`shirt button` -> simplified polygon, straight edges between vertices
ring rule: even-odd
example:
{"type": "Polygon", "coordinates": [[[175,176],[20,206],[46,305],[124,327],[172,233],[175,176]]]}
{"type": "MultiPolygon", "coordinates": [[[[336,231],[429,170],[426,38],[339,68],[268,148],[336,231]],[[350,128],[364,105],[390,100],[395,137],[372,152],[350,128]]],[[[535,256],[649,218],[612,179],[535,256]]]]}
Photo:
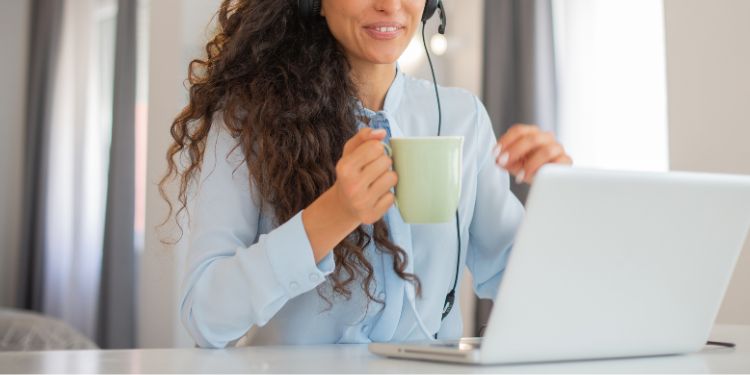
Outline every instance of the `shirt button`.
{"type": "Polygon", "coordinates": [[[309,276],[309,280],[312,282],[317,282],[319,279],[319,275],[314,273],[311,273],[309,276]]]}
{"type": "Polygon", "coordinates": [[[299,284],[296,282],[290,282],[289,287],[291,290],[295,290],[299,288],[299,284]]]}
{"type": "Polygon", "coordinates": [[[380,292],[378,295],[378,299],[383,300],[385,299],[385,292],[380,292]]]}

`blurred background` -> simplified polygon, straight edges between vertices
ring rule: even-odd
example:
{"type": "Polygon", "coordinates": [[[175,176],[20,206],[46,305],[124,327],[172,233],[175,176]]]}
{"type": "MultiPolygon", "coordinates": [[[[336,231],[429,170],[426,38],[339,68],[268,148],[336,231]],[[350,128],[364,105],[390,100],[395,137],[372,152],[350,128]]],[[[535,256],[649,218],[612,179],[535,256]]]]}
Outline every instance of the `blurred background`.
{"type": "MultiPolygon", "coordinates": [[[[0,95],[0,338],[10,334],[3,319],[16,321],[30,311],[36,312],[32,327],[50,319],[102,348],[191,347],[193,342],[182,329],[177,312],[186,243],[165,246],[160,240],[173,234],[173,227],[156,228],[167,212],[156,185],[166,168],[165,152],[170,140],[169,125],[186,102],[187,62],[203,55],[203,48],[211,34],[219,0],[0,0],[0,80],[5,88],[0,95]]],[[[492,118],[497,136],[515,123],[532,123],[556,133],[579,167],[657,171],[678,170],[750,174],[750,0],[445,0],[448,22],[446,36],[437,35],[435,19],[428,26],[428,40],[440,85],[464,87],[482,99],[492,118]]],[[[724,323],[750,324],[750,247],[747,242],[717,321],[724,323]]],[[[476,335],[492,304],[477,300],[466,282],[460,296],[467,336],[476,335]]],[[[405,73],[428,79],[430,75],[420,39],[415,39],[399,61],[405,73]]],[[[514,192],[524,200],[527,186],[513,186],[514,192]]]]}

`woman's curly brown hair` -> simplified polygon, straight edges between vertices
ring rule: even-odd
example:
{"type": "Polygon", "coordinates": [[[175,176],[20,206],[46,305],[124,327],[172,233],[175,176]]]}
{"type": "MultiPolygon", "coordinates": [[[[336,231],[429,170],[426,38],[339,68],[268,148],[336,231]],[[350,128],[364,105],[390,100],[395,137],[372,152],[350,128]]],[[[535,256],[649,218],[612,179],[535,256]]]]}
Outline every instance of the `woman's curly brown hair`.
{"type": "MultiPolygon", "coordinates": [[[[350,67],[340,46],[331,34],[323,17],[301,19],[296,8],[296,0],[224,0],[218,12],[216,36],[205,46],[206,58],[191,61],[188,68],[189,102],[170,126],[174,142],[167,151],[168,170],[158,186],[169,205],[169,218],[186,212],[189,188],[200,170],[207,139],[214,114],[218,113],[241,149],[250,174],[251,183],[257,187],[262,199],[273,207],[277,225],[285,222],[308,206],[335,183],[335,165],[342,155],[344,143],[356,133],[356,89],[350,75],[350,67]],[[165,184],[179,177],[178,208],[176,212],[165,192],[165,184]],[[186,166],[178,166],[176,159],[186,160],[186,166]]],[[[419,294],[420,284],[416,275],[405,272],[407,257],[405,251],[390,241],[388,225],[382,219],[371,226],[361,225],[333,249],[336,267],[330,278],[333,293],[351,298],[350,284],[359,278],[367,299],[383,303],[372,295],[373,267],[366,257],[364,250],[373,239],[378,250],[392,255],[394,272],[401,278],[414,283],[419,294]]]]}

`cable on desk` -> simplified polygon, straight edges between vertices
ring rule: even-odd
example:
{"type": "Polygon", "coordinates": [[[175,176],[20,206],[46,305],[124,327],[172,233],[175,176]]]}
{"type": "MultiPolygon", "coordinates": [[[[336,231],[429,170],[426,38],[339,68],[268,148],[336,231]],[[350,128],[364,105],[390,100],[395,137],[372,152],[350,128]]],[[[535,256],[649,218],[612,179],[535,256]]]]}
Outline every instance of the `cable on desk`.
{"type": "Polygon", "coordinates": [[[736,346],[736,344],[727,342],[709,341],[707,341],[706,345],[719,346],[729,348],[735,348],[736,346]]]}

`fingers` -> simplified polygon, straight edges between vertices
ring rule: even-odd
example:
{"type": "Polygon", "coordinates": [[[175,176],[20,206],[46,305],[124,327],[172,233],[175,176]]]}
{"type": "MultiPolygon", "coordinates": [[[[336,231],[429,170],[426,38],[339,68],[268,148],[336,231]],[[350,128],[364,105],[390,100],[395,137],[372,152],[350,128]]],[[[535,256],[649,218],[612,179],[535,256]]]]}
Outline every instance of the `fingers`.
{"type": "Polygon", "coordinates": [[[573,164],[573,160],[567,153],[553,160],[553,163],[560,164],[571,165],[573,164]]]}
{"type": "Polygon", "coordinates": [[[360,175],[360,180],[368,186],[370,185],[379,177],[390,170],[393,163],[391,158],[385,155],[381,155],[363,168],[362,172],[360,175]]]}
{"type": "Polygon", "coordinates": [[[572,159],[566,153],[563,147],[556,139],[553,133],[541,131],[537,126],[519,124],[514,126],[499,139],[495,150],[496,164],[507,170],[510,174],[515,176],[517,183],[533,181],[535,175],[542,166],[549,163],[566,164],[572,164],[572,159]]]}
{"type": "Polygon", "coordinates": [[[389,171],[382,174],[372,182],[372,183],[369,187],[370,192],[374,195],[378,197],[387,192],[396,185],[398,181],[398,177],[396,173],[392,171],[389,171]]]}
{"type": "Polygon", "coordinates": [[[394,203],[395,201],[395,196],[392,192],[387,192],[379,199],[375,205],[375,209],[379,212],[385,213],[394,203]]]}
{"type": "Polygon", "coordinates": [[[371,224],[380,219],[390,207],[393,203],[395,199],[390,191],[391,188],[395,186],[398,180],[396,173],[390,170],[378,176],[372,184],[367,187],[360,183],[346,185],[344,193],[347,198],[345,203],[362,223],[371,224]]]}
{"type": "Polygon", "coordinates": [[[551,163],[565,154],[563,147],[556,143],[549,145],[545,145],[534,150],[523,166],[524,175],[523,180],[531,182],[539,169],[540,168],[547,163],[551,163]]]}
{"type": "Polygon", "coordinates": [[[356,135],[349,139],[344,146],[343,155],[347,155],[351,153],[355,150],[361,145],[366,142],[372,140],[382,141],[387,134],[385,130],[381,129],[374,130],[368,127],[366,127],[359,130],[356,135]]]}
{"type": "Polygon", "coordinates": [[[502,150],[506,150],[511,144],[516,142],[518,139],[523,137],[531,133],[536,132],[540,129],[536,126],[523,124],[516,124],[509,129],[504,135],[499,138],[498,143],[498,147],[502,150]]]}
{"type": "Polygon", "coordinates": [[[375,204],[373,210],[363,218],[363,223],[368,225],[376,222],[382,218],[383,216],[394,203],[395,201],[395,197],[392,192],[387,192],[381,196],[375,204]]]}
{"type": "Polygon", "coordinates": [[[509,170],[516,169],[521,162],[528,159],[532,151],[542,146],[551,145],[556,143],[553,133],[543,132],[537,129],[528,131],[521,136],[515,137],[515,141],[504,146],[500,146],[501,152],[496,160],[499,165],[509,170]]]}
{"type": "Polygon", "coordinates": [[[524,177],[525,172],[523,172],[523,163],[518,163],[517,165],[512,168],[507,170],[511,175],[516,176],[516,181],[517,183],[521,183],[524,177]]]}
{"type": "Polygon", "coordinates": [[[377,140],[369,140],[359,145],[358,147],[342,157],[339,161],[336,168],[338,175],[360,176],[364,168],[377,159],[383,157],[391,159],[386,156],[383,144],[377,140]]]}
{"type": "Polygon", "coordinates": [[[396,172],[391,171],[392,161],[385,153],[384,146],[381,142],[386,136],[386,132],[382,130],[372,130],[368,128],[363,128],[345,144],[343,154],[336,166],[336,190],[341,206],[351,213],[359,220],[364,223],[370,224],[380,219],[393,202],[392,197],[389,205],[387,196],[397,180],[396,172]]]}
{"type": "Polygon", "coordinates": [[[387,157],[384,146],[379,140],[370,140],[363,143],[349,154],[341,159],[346,163],[351,164],[358,172],[366,166],[380,157],[385,156],[387,157]]]}

